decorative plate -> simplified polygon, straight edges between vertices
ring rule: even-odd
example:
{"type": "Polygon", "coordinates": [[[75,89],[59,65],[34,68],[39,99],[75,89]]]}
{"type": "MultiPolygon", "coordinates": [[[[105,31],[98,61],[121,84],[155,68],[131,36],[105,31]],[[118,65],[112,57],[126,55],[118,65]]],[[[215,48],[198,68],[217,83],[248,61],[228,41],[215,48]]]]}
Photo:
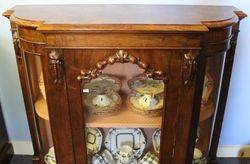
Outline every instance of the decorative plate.
{"type": "Polygon", "coordinates": [[[102,154],[102,156],[104,160],[107,164],[115,164],[115,161],[111,153],[106,149],[105,149],[102,154]]]}
{"type": "Polygon", "coordinates": [[[207,105],[207,104],[209,100],[211,95],[214,88],[214,81],[209,73],[206,73],[204,81],[203,90],[202,96],[202,100],[201,105],[203,106],[207,105]]]}
{"type": "Polygon", "coordinates": [[[105,139],[105,147],[113,154],[116,159],[118,159],[118,153],[122,146],[126,145],[130,146],[133,150],[133,155],[135,158],[139,158],[142,154],[145,148],[146,144],[146,140],[144,135],[141,129],[135,129],[137,128],[132,129],[122,128],[124,129],[115,128],[111,128],[108,133],[105,139]]]}
{"type": "Polygon", "coordinates": [[[155,80],[151,78],[148,78],[144,76],[138,76],[128,81],[128,84],[129,88],[137,92],[144,94],[155,95],[164,92],[164,82],[161,80],[155,80]]]}
{"type": "Polygon", "coordinates": [[[84,90],[89,92],[89,94],[93,94],[97,95],[102,94],[107,94],[119,91],[121,87],[121,83],[119,79],[106,75],[102,75],[95,79],[92,79],[90,82],[85,84],[84,86],[84,90]]]}
{"type": "Polygon", "coordinates": [[[102,155],[97,154],[93,155],[91,162],[91,164],[115,164],[115,160],[114,160],[112,155],[106,148],[102,153],[102,155]]]}
{"type": "Polygon", "coordinates": [[[161,94],[155,95],[153,98],[149,96],[140,94],[141,93],[132,93],[128,96],[127,100],[127,104],[128,108],[137,113],[149,116],[158,116],[161,114],[163,106],[163,95],[161,94]]]}
{"type": "Polygon", "coordinates": [[[159,154],[160,150],[160,143],[161,133],[161,129],[156,129],[158,130],[155,130],[152,136],[153,147],[154,147],[155,152],[159,154]]]}
{"type": "Polygon", "coordinates": [[[139,108],[139,109],[147,111],[148,110],[154,110],[161,109],[163,106],[163,95],[161,94],[156,95],[153,97],[149,95],[146,94],[132,93],[129,100],[135,108],[139,108]]]}
{"type": "Polygon", "coordinates": [[[114,112],[119,110],[121,105],[121,98],[119,94],[117,93],[111,93],[113,94],[100,95],[96,95],[90,94],[86,95],[84,100],[85,104],[87,107],[89,112],[93,114],[100,115],[108,115],[113,113],[114,112]]]}
{"type": "Polygon", "coordinates": [[[98,154],[96,154],[92,157],[92,161],[91,164],[107,164],[102,156],[98,154]]]}
{"type": "Polygon", "coordinates": [[[86,128],[86,136],[87,152],[89,154],[93,154],[91,155],[98,153],[100,150],[102,145],[102,141],[103,137],[101,131],[97,128],[86,128]]]}
{"type": "Polygon", "coordinates": [[[56,164],[55,152],[54,147],[51,147],[48,152],[44,157],[44,160],[46,164],[56,164]]]}
{"type": "Polygon", "coordinates": [[[200,149],[196,148],[194,149],[193,162],[191,163],[196,164],[203,164],[207,163],[206,160],[205,156],[204,158],[203,155],[203,154],[200,149]]]}
{"type": "Polygon", "coordinates": [[[150,152],[146,153],[146,155],[140,160],[139,160],[138,164],[158,164],[159,162],[159,158],[154,154],[150,152]]]}

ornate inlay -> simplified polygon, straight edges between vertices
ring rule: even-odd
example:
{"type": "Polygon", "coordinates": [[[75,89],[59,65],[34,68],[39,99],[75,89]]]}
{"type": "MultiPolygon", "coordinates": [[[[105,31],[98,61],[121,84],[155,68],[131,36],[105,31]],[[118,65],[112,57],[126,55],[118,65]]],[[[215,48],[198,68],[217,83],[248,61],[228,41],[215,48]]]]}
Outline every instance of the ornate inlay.
{"type": "Polygon", "coordinates": [[[63,78],[63,64],[62,55],[61,51],[52,50],[49,54],[49,63],[51,66],[52,78],[53,76],[53,82],[54,84],[61,83],[61,82],[63,78]]]}
{"type": "Polygon", "coordinates": [[[182,74],[183,84],[186,85],[191,84],[195,78],[196,77],[197,67],[197,61],[196,63],[197,54],[193,54],[191,50],[189,52],[184,54],[184,57],[182,67],[182,74]]]}
{"type": "Polygon", "coordinates": [[[135,64],[139,67],[143,69],[145,74],[147,75],[147,77],[158,79],[164,79],[165,75],[164,77],[165,73],[163,71],[159,70],[155,70],[155,69],[150,67],[147,63],[145,63],[138,58],[134,56],[129,54],[128,52],[122,50],[118,50],[114,55],[110,56],[102,61],[99,61],[94,68],[86,71],[81,70],[81,74],[76,78],[80,81],[83,80],[90,80],[97,77],[101,74],[102,74],[102,70],[108,65],[111,65],[115,63],[131,63],[135,64]]]}

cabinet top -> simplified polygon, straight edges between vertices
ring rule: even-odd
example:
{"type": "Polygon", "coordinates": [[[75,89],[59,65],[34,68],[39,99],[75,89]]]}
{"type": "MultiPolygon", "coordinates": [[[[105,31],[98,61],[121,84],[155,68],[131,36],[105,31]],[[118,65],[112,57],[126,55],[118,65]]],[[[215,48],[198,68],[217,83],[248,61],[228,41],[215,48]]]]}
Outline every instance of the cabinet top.
{"type": "Polygon", "coordinates": [[[242,18],[246,17],[246,14],[231,6],[214,6],[182,5],[18,5],[4,12],[3,15],[9,18],[14,23],[20,26],[26,26],[36,28],[37,30],[48,31],[59,31],[70,30],[79,31],[124,31],[207,31],[211,28],[225,27],[238,22],[242,18]]]}

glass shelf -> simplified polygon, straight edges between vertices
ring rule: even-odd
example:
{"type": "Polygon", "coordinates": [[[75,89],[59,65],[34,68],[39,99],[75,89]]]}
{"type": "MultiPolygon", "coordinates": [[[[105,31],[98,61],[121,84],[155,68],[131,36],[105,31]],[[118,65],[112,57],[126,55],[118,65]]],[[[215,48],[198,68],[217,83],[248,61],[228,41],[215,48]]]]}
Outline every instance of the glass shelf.
{"type": "MultiPolygon", "coordinates": [[[[123,107],[123,109],[115,114],[110,116],[98,116],[90,114],[88,114],[86,126],[89,127],[116,127],[120,128],[129,127],[134,128],[138,127],[147,128],[160,128],[161,126],[161,116],[155,117],[149,117],[138,114],[135,113],[125,107],[123,107]]],[[[48,109],[47,110],[46,100],[40,95],[35,103],[35,107],[37,115],[45,120],[49,120],[48,109]]],[[[206,107],[201,109],[200,118],[200,122],[208,119],[211,118],[214,112],[214,108],[212,103],[207,106],[206,107]]]]}
{"type": "Polygon", "coordinates": [[[35,109],[38,116],[46,120],[49,120],[49,116],[48,111],[46,100],[44,99],[42,95],[38,95],[40,96],[38,97],[35,103],[35,109]]]}

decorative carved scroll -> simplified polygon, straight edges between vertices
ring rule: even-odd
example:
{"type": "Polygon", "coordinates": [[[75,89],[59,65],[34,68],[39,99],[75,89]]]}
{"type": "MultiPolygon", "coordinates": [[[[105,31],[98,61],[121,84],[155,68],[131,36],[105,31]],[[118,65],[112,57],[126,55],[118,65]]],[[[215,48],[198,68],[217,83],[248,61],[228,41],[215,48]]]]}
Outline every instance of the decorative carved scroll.
{"type": "Polygon", "coordinates": [[[102,70],[108,65],[111,65],[115,63],[132,63],[137,65],[144,70],[144,74],[145,73],[147,77],[152,78],[159,79],[163,79],[165,74],[164,73],[163,71],[154,69],[149,67],[149,65],[143,62],[138,58],[129,54],[126,51],[120,50],[113,55],[109,57],[102,61],[99,61],[93,69],[85,71],[82,70],[80,75],[76,78],[80,81],[83,80],[90,80],[97,77],[101,74],[102,74],[102,70]]]}
{"type": "Polygon", "coordinates": [[[187,52],[189,53],[184,54],[184,60],[182,66],[182,74],[183,84],[186,85],[191,84],[195,78],[196,77],[197,67],[197,61],[196,63],[197,54],[193,54],[192,51],[187,52]]]}
{"type": "Polygon", "coordinates": [[[52,75],[53,79],[53,83],[56,84],[61,83],[63,78],[63,66],[62,53],[58,51],[54,50],[52,50],[49,54],[49,63],[51,66],[52,75]]]}

